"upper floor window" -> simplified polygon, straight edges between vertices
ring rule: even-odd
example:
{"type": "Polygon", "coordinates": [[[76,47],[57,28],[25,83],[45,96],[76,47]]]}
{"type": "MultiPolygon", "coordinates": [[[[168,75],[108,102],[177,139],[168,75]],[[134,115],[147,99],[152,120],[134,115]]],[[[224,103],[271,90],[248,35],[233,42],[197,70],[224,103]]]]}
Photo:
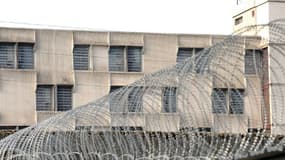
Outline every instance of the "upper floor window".
{"type": "Polygon", "coordinates": [[[34,67],[34,56],[33,49],[34,44],[30,43],[15,43],[1,42],[0,45],[0,68],[10,68],[29,69],[33,69],[34,67]]]}
{"type": "Polygon", "coordinates": [[[238,25],[242,23],[243,21],[243,17],[242,16],[235,19],[235,25],[238,25]]]}
{"type": "Polygon", "coordinates": [[[34,60],[33,47],[34,45],[30,43],[19,43],[17,47],[17,56],[18,68],[21,69],[33,69],[34,67],[34,60]]]}
{"type": "Polygon", "coordinates": [[[244,89],[236,89],[218,88],[214,88],[212,92],[212,105],[213,113],[220,114],[224,114],[228,113],[233,114],[243,114],[244,110],[244,89]]]}
{"type": "Polygon", "coordinates": [[[203,52],[200,52],[204,50],[204,48],[180,48],[178,49],[177,58],[177,63],[180,63],[184,61],[188,58],[192,58],[193,66],[192,70],[194,68],[196,73],[200,73],[201,71],[201,67],[203,67],[203,64],[206,64],[208,52],[207,51],[203,52]]]}
{"type": "Polygon", "coordinates": [[[4,42],[0,43],[0,68],[15,68],[15,43],[2,43],[4,42]]]}
{"type": "Polygon", "coordinates": [[[64,111],[71,110],[72,108],[72,86],[68,85],[59,85],[55,86],[51,85],[39,85],[37,86],[36,97],[36,110],[39,111],[64,111]]]}
{"type": "Polygon", "coordinates": [[[163,87],[162,94],[162,112],[169,113],[176,112],[177,102],[177,98],[176,96],[177,92],[176,94],[177,90],[176,87],[165,87],[164,89],[163,87]]]}
{"type": "Polygon", "coordinates": [[[246,50],[244,58],[244,69],[245,69],[244,73],[247,74],[258,74],[262,72],[262,51],[260,50],[256,50],[248,49],[250,50],[246,50]]]}
{"type": "Polygon", "coordinates": [[[89,66],[89,47],[91,46],[87,45],[74,45],[73,52],[73,58],[74,70],[88,70],[89,66]]]}
{"type": "Polygon", "coordinates": [[[109,71],[117,71],[126,72],[124,71],[131,72],[141,72],[142,70],[142,47],[138,47],[128,46],[127,47],[123,46],[111,46],[109,50],[109,71]]]}

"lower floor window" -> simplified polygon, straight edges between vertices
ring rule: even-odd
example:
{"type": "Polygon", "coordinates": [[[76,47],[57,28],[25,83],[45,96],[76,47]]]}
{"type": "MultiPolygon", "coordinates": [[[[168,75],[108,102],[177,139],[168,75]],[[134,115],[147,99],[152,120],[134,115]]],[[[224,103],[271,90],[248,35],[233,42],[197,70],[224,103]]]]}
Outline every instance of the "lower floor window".
{"type": "Polygon", "coordinates": [[[212,109],[213,113],[220,114],[227,114],[225,113],[234,114],[243,114],[244,112],[244,89],[238,89],[218,88],[214,88],[212,94],[212,109]]]}

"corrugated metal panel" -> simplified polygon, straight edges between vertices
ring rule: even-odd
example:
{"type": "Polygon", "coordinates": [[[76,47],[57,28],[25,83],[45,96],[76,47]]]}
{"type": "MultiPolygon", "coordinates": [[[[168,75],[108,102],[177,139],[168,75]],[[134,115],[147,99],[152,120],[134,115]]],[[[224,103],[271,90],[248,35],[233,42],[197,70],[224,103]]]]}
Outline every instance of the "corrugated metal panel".
{"type": "Polygon", "coordinates": [[[74,70],[88,70],[89,58],[89,45],[74,45],[73,54],[73,60],[74,70]]]}
{"type": "Polygon", "coordinates": [[[36,97],[36,110],[39,111],[51,111],[52,109],[52,86],[46,85],[40,85],[42,86],[37,86],[36,97]]]}
{"type": "Polygon", "coordinates": [[[245,74],[257,74],[261,73],[262,69],[262,62],[261,53],[262,55],[261,51],[257,50],[246,50],[245,57],[244,56],[245,62],[244,61],[245,67],[245,74]]]}
{"type": "Polygon", "coordinates": [[[227,89],[219,89],[215,88],[217,89],[213,89],[212,96],[212,105],[213,113],[227,113],[227,89]]]}
{"type": "Polygon", "coordinates": [[[230,92],[230,113],[233,114],[243,114],[244,110],[244,90],[242,89],[231,89],[230,92]]]}
{"type": "Polygon", "coordinates": [[[15,64],[15,43],[0,43],[0,68],[14,68],[15,64]]]}
{"type": "Polygon", "coordinates": [[[64,111],[71,110],[72,108],[72,86],[57,86],[57,111],[64,111]]]}
{"type": "Polygon", "coordinates": [[[112,46],[114,47],[110,47],[109,52],[109,71],[124,71],[124,51],[125,47],[119,46],[112,46]]]}
{"type": "Polygon", "coordinates": [[[163,93],[162,102],[163,102],[162,107],[162,112],[168,112],[166,113],[176,112],[176,88],[174,87],[167,87],[163,89],[163,93]]]}
{"type": "Polygon", "coordinates": [[[21,69],[33,69],[34,67],[34,57],[33,48],[34,44],[30,43],[19,43],[18,46],[17,50],[17,54],[18,58],[17,56],[18,68],[21,69]]]}
{"type": "Polygon", "coordinates": [[[128,67],[128,72],[141,72],[142,70],[142,47],[128,47],[127,50],[128,67]]]}
{"type": "Polygon", "coordinates": [[[183,62],[184,60],[193,56],[193,48],[179,48],[177,56],[176,62],[179,63],[183,62]]]}

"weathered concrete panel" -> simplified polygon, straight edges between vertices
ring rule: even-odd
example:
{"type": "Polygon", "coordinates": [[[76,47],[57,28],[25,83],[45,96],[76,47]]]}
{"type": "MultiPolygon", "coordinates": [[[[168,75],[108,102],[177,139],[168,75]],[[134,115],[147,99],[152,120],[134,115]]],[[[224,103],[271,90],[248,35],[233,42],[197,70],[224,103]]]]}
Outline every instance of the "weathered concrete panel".
{"type": "Polygon", "coordinates": [[[74,44],[80,44],[97,45],[108,45],[109,43],[109,33],[107,32],[96,32],[80,31],[75,31],[73,32],[74,44]]]}
{"type": "Polygon", "coordinates": [[[122,113],[112,113],[111,124],[111,126],[115,126],[118,127],[123,126],[140,127],[144,127],[145,125],[145,115],[142,113],[130,113],[126,114],[122,113]]]}
{"type": "Polygon", "coordinates": [[[108,94],[109,93],[110,79],[110,74],[107,72],[102,72],[82,71],[75,71],[75,82],[73,90],[73,106],[76,107],[83,105],[102,97],[108,94]]]}
{"type": "Polygon", "coordinates": [[[109,48],[108,46],[101,46],[95,45],[97,46],[92,46],[91,50],[91,54],[92,66],[93,70],[98,71],[104,72],[108,72],[109,68],[108,69],[109,65],[109,58],[108,54],[109,48]]]}
{"type": "Polygon", "coordinates": [[[262,93],[262,87],[261,80],[258,76],[254,75],[247,75],[246,78],[246,92],[244,100],[245,114],[248,115],[249,119],[249,128],[262,128],[263,126],[263,121],[264,115],[262,114],[264,109],[264,104],[263,100],[264,100],[262,93]]]}
{"type": "Polygon", "coordinates": [[[144,38],[145,43],[144,46],[144,72],[146,73],[150,73],[169,66],[174,65],[176,64],[176,60],[178,48],[178,40],[177,36],[173,35],[169,35],[151,34],[146,34],[144,38]]]}
{"type": "Polygon", "coordinates": [[[179,112],[181,116],[180,127],[202,127],[211,128],[213,124],[212,104],[211,100],[212,86],[212,80],[210,77],[202,76],[198,76],[196,77],[192,77],[186,78],[181,81],[181,85],[186,86],[184,87],[179,88],[178,93],[178,112],[179,112]]]}
{"type": "Polygon", "coordinates": [[[72,32],[68,31],[43,30],[42,30],[38,30],[37,33],[37,45],[35,54],[36,64],[36,68],[38,75],[38,83],[47,84],[73,84],[73,55],[72,51],[73,47],[73,40],[72,36],[73,36],[72,32]]]}
{"type": "Polygon", "coordinates": [[[35,42],[36,37],[35,34],[35,30],[31,29],[21,29],[1,28],[0,31],[0,41],[3,42],[35,42]]]}
{"type": "Polygon", "coordinates": [[[214,132],[219,133],[237,133],[235,134],[242,133],[247,133],[248,129],[248,116],[246,115],[239,115],[221,114],[215,114],[214,117],[214,126],[213,128],[214,132]]]}
{"type": "Polygon", "coordinates": [[[147,131],[151,131],[153,132],[157,131],[164,132],[175,132],[179,131],[179,123],[180,119],[179,114],[175,113],[162,113],[158,114],[147,114],[146,117],[146,126],[145,130],[147,131]]]}
{"type": "Polygon", "coordinates": [[[111,75],[110,74],[111,80],[111,85],[116,86],[125,86],[134,82],[137,80],[138,80],[144,76],[144,74],[142,73],[135,73],[125,72],[117,73],[113,72],[115,73],[110,73],[111,75]]]}
{"type": "Polygon", "coordinates": [[[4,69],[0,71],[0,126],[22,126],[20,125],[28,126],[34,124],[36,120],[35,115],[35,110],[36,106],[35,102],[36,80],[36,71],[9,70],[4,69]]]}
{"type": "Polygon", "coordinates": [[[144,44],[144,38],[142,33],[129,33],[115,32],[111,32],[110,35],[110,45],[127,46],[143,46],[144,44]]]}
{"type": "Polygon", "coordinates": [[[210,43],[211,37],[212,36],[206,35],[179,35],[178,40],[179,47],[193,47],[202,48],[209,47],[211,42],[210,43]]]}

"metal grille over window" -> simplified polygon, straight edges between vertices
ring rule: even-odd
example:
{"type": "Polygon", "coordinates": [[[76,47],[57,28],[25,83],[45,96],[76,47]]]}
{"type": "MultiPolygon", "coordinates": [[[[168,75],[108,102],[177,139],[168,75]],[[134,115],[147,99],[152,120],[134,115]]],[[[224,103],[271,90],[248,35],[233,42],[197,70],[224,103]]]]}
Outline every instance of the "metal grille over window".
{"type": "Polygon", "coordinates": [[[193,53],[193,48],[179,48],[177,56],[177,61],[176,59],[177,63],[181,63],[182,62],[186,59],[190,57],[192,57],[193,53]]]}
{"type": "Polygon", "coordinates": [[[212,105],[213,113],[217,113],[219,114],[223,113],[227,113],[227,89],[213,89],[212,96],[212,105]]]}
{"type": "Polygon", "coordinates": [[[0,43],[0,68],[14,68],[15,64],[15,44],[13,43],[0,43]]]}
{"type": "Polygon", "coordinates": [[[118,94],[114,94],[114,92],[119,90],[119,89],[124,86],[111,86],[110,91],[109,103],[110,107],[110,111],[113,112],[118,112],[123,111],[123,108],[120,107],[121,105],[120,95],[118,94]]]}
{"type": "Polygon", "coordinates": [[[75,45],[73,51],[73,58],[74,70],[88,70],[89,58],[89,45],[75,45]]]}
{"type": "Polygon", "coordinates": [[[18,44],[17,53],[18,57],[17,58],[18,65],[17,65],[19,69],[33,69],[34,67],[34,57],[33,48],[33,44],[25,43],[20,43],[18,44]]]}
{"type": "Polygon", "coordinates": [[[231,89],[230,92],[230,113],[233,114],[243,114],[244,110],[244,90],[242,89],[231,89]]]}
{"type": "Polygon", "coordinates": [[[245,60],[244,65],[245,63],[244,69],[245,67],[245,74],[257,74],[261,73],[262,69],[262,51],[258,50],[246,50],[245,56],[244,58],[245,60]]]}
{"type": "Polygon", "coordinates": [[[72,109],[72,86],[58,86],[57,89],[57,110],[60,111],[66,111],[72,109]]]}
{"type": "Polygon", "coordinates": [[[141,72],[142,70],[142,47],[128,47],[127,50],[128,67],[128,72],[141,72]]]}
{"type": "Polygon", "coordinates": [[[162,111],[167,113],[176,112],[176,88],[174,87],[167,87],[163,89],[163,100],[162,98],[163,103],[163,107],[162,111]]]}
{"type": "Polygon", "coordinates": [[[124,47],[118,46],[114,47],[110,47],[109,52],[109,71],[124,71],[124,47]]]}
{"type": "Polygon", "coordinates": [[[37,86],[36,97],[36,110],[39,111],[51,111],[52,109],[52,86],[37,86]]]}
{"type": "Polygon", "coordinates": [[[132,87],[130,92],[128,96],[128,111],[131,112],[142,112],[142,108],[143,96],[143,87],[132,87]]]}
{"type": "Polygon", "coordinates": [[[208,68],[204,66],[207,64],[208,64],[209,55],[209,51],[204,51],[203,52],[204,48],[195,48],[195,67],[196,73],[201,73],[202,71],[207,69],[208,68]]]}

